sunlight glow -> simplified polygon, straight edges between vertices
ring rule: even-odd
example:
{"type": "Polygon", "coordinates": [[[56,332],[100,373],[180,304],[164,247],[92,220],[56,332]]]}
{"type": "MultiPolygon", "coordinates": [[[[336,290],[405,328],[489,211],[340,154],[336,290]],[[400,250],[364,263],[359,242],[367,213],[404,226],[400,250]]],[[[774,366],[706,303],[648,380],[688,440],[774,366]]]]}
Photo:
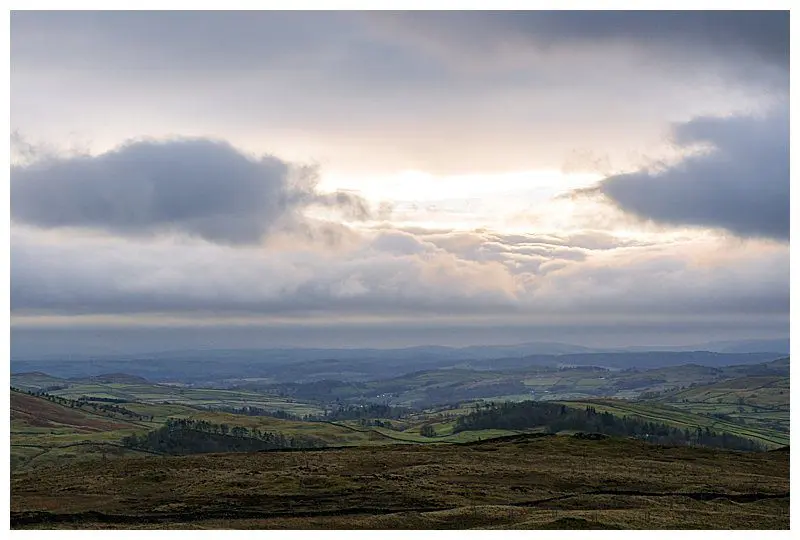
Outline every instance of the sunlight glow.
{"type": "Polygon", "coordinates": [[[386,176],[363,176],[345,175],[336,173],[323,175],[319,188],[328,191],[340,189],[357,191],[366,198],[373,201],[386,200],[414,201],[418,202],[443,200],[462,199],[481,196],[525,194],[538,199],[549,198],[573,189],[590,186],[600,180],[602,176],[595,173],[572,173],[566,174],[558,170],[538,170],[493,174],[472,174],[437,176],[421,171],[409,170],[386,176]]]}

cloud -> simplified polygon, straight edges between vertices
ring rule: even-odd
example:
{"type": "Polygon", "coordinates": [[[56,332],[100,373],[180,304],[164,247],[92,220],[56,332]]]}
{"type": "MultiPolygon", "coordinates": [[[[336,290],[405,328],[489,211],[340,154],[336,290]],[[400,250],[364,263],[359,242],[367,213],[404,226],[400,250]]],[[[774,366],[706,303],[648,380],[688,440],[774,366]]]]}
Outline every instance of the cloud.
{"type": "Polygon", "coordinates": [[[676,127],[674,134],[675,143],[687,149],[694,147],[705,147],[705,151],[695,152],[676,164],[653,171],[644,170],[610,177],[601,182],[598,187],[587,191],[605,195],[622,209],[644,219],[666,224],[718,228],[722,228],[742,237],[761,237],[788,241],[790,216],[789,193],[789,110],[780,109],[765,117],[698,118],[676,127]]]}
{"type": "Polygon", "coordinates": [[[564,11],[434,12],[379,13],[372,16],[384,27],[401,29],[406,39],[412,39],[449,48],[450,53],[474,56],[503,54],[527,45],[542,53],[567,48],[630,45],[649,52],[662,55],[666,52],[683,55],[683,62],[707,61],[709,55],[740,61],[750,59],[774,65],[788,70],[789,52],[789,11],[564,11]]]}
{"type": "Polygon", "coordinates": [[[572,168],[628,169],[636,155],[657,153],[666,123],[701,115],[755,108],[789,91],[785,68],[774,63],[780,58],[785,14],[673,13],[656,12],[394,13],[205,13],[21,12],[12,14],[12,104],[15,128],[47,140],[63,141],[76,132],[92,140],[97,152],[133,135],[212,134],[259,152],[265,148],[293,162],[313,157],[342,172],[391,173],[406,169],[448,174],[558,168],[567,160],[572,168]]]}
{"type": "Polygon", "coordinates": [[[222,324],[228,317],[314,317],[329,321],[346,316],[378,321],[382,316],[421,319],[429,317],[502,317],[516,324],[604,322],[660,317],[667,323],[688,316],[702,316],[712,320],[728,317],[788,317],[788,250],[780,244],[745,243],[716,239],[690,242],[676,246],[631,244],[604,239],[606,245],[597,249],[564,246],[568,236],[548,241],[543,237],[520,235],[512,240],[488,233],[416,234],[400,231],[381,231],[363,236],[341,252],[313,250],[297,242],[278,246],[229,246],[188,238],[123,238],[71,233],[66,243],[59,232],[13,227],[11,250],[11,307],[14,315],[164,314],[212,317],[222,324]]]}
{"type": "Polygon", "coordinates": [[[566,265],[541,280],[535,294],[539,298],[546,298],[550,309],[555,313],[574,310],[585,315],[605,315],[638,314],[644,317],[657,316],[704,315],[719,318],[734,314],[749,315],[754,318],[769,315],[789,315],[789,252],[784,246],[753,243],[745,244],[734,241],[698,241],[677,246],[653,246],[629,248],[620,252],[596,254],[585,263],[566,265]]]}
{"type": "Polygon", "coordinates": [[[471,262],[441,250],[410,251],[401,233],[373,241],[367,238],[346,253],[320,252],[298,244],[273,248],[219,245],[188,238],[133,239],[72,235],[68,243],[34,229],[16,229],[12,243],[12,309],[20,311],[51,311],[61,313],[237,313],[297,314],[317,312],[336,314],[448,313],[477,305],[488,312],[512,307],[516,283],[505,267],[497,262],[471,262]]]}
{"type": "Polygon", "coordinates": [[[351,219],[365,219],[371,211],[360,197],[349,192],[321,193],[316,190],[316,169],[291,164],[271,156],[251,157],[222,140],[188,139],[142,140],[127,143],[111,151],[95,156],[47,157],[11,167],[11,209],[14,222],[45,228],[90,228],[128,236],[176,233],[197,236],[212,242],[231,244],[257,244],[276,227],[300,227],[303,223],[303,210],[314,205],[338,211],[351,219]]]}
{"type": "Polygon", "coordinates": [[[519,29],[545,45],[563,42],[580,42],[590,44],[629,41],[647,47],[668,46],[694,52],[698,50],[711,50],[720,55],[752,54],[766,62],[773,63],[788,69],[789,53],[789,11],[580,11],[562,12],[531,13],[528,17],[516,18],[516,25],[519,29]]]}
{"type": "Polygon", "coordinates": [[[318,13],[288,12],[124,12],[13,12],[12,17],[12,55],[29,63],[48,63],[54,60],[72,68],[90,68],[95,62],[132,69],[169,69],[181,64],[184,70],[198,73],[211,69],[230,72],[268,67],[281,70],[316,59],[354,75],[377,71],[382,79],[413,76],[430,77],[436,75],[436,62],[413,61],[395,44],[434,43],[469,56],[519,52],[520,45],[531,44],[543,51],[578,45],[612,45],[623,43],[650,50],[668,48],[695,53],[685,61],[693,61],[706,50],[725,57],[740,57],[743,53],[788,69],[789,49],[789,11],[538,11],[530,11],[414,12],[318,13]],[[63,47],[47,52],[48,37],[58,34],[63,47]]]}

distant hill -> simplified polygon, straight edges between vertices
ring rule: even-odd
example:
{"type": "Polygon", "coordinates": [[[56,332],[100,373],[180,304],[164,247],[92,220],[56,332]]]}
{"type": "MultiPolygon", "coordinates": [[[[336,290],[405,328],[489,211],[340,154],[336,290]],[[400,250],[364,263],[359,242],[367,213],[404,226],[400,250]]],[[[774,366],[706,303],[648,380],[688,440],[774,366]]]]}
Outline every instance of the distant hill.
{"type": "Polygon", "coordinates": [[[517,358],[494,359],[485,362],[486,367],[492,369],[508,369],[532,366],[594,366],[621,369],[638,369],[642,370],[691,364],[709,367],[721,367],[742,364],[756,364],[774,360],[780,353],[763,352],[755,353],[719,353],[704,351],[644,351],[640,352],[590,353],[555,355],[534,355],[517,358]]]}
{"type": "Polygon", "coordinates": [[[790,341],[787,337],[783,339],[761,340],[752,340],[720,341],[678,346],[645,346],[627,347],[619,349],[621,351],[633,352],[652,351],[674,351],[678,352],[699,351],[704,351],[720,353],[754,353],[765,352],[776,353],[786,355],[790,354],[790,341]]]}
{"type": "Polygon", "coordinates": [[[13,373],[10,378],[11,387],[12,386],[26,390],[31,390],[35,391],[49,389],[61,388],[68,385],[68,381],[62,378],[57,377],[38,371],[13,373]]]}
{"type": "Polygon", "coordinates": [[[19,429],[23,426],[34,428],[68,429],[76,433],[91,433],[116,430],[131,427],[130,423],[116,419],[102,417],[77,408],[73,408],[39,397],[11,390],[10,397],[10,403],[12,428],[19,429]]]}
{"type": "Polygon", "coordinates": [[[786,354],[790,354],[790,340],[788,339],[770,340],[754,340],[734,341],[710,343],[706,350],[725,353],[741,353],[762,352],[766,351],[786,354]]]}
{"type": "Polygon", "coordinates": [[[788,376],[751,376],[730,379],[711,384],[697,386],[665,395],[660,401],[686,401],[716,404],[749,405],[760,407],[779,407],[788,409],[790,397],[790,382],[788,376]]]}
{"type": "Polygon", "coordinates": [[[122,357],[94,358],[90,361],[60,358],[41,360],[11,360],[12,372],[44,372],[60,377],[82,378],[107,377],[111,380],[123,373],[155,382],[171,381],[213,383],[221,380],[266,377],[278,382],[306,382],[330,379],[345,381],[365,381],[385,379],[425,370],[460,368],[483,370],[502,370],[546,366],[595,366],[619,369],[649,369],[690,364],[712,367],[718,367],[741,364],[754,364],[775,360],[782,353],[765,352],[736,354],[701,351],[586,352],[563,354],[524,354],[525,345],[511,356],[509,349],[491,347],[466,350],[445,348],[421,348],[388,350],[368,349],[346,350],[290,349],[176,352],[152,354],[140,357],[122,357]]]}
{"type": "Polygon", "coordinates": [[[728,377],[757,376],[778,376],[789,377],[790,373],[790,361],[789,357],[784,357],[768,362],[749,365],[733,365],[722,368],[722,372],[728,377]]]}
{"type": "Polygon", "coordinates": [[[115,383],[120,384],[150,384],[148,380],[139,376],[122,373],[111,373],[109,374],[105,374],[83,378],[73,378],[69,381],[76,382],[95,382],[107,384],[111,384],[115,383]]]}

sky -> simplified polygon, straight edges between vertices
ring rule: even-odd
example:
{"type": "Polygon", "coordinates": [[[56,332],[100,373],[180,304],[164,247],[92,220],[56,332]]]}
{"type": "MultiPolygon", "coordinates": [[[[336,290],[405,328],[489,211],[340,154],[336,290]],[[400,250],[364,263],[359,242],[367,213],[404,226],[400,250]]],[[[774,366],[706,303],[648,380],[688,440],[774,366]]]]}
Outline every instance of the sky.
{"type": "Polygon", "coordinates": [[[198,334],[205,346],[386,346],[564,341],[595,346],[652,345],[789,336],[789,12],[587,12],[51,12],[11,13],[11,331],[75,337],[64,347],[88,350],[104,331],[120,349],[159,334],[153,348],[196,346],[198,334]]]}

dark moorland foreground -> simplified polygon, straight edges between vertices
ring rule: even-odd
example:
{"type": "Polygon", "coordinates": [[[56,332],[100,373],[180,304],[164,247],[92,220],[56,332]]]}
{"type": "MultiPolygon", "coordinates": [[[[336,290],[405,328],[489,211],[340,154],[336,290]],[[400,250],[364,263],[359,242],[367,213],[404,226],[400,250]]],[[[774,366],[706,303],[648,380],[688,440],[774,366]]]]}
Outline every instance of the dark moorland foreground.
{"type": "Polygon", "coordinates": [[[376,450],[363,447],[309,451],[290,451],[119,459],[70,465],[53,465],[19,474],[12,479],[11,521],[14,528],[578,528],[718,528],[777,529],[789,527],[789,453],[785,451],[746,453],[684,447],[664,448],[637,441],[617,439],[590,440],[572,436],[522,435],[478,443],[417,446],[393,445],[376,450]]]}
{"type": "MultiPolygon", "coordinates": [[[[141,373],[142,366],[115,360],[73,364],[67,372],[15,371],[11,377],[11,524],[13,528],[203,528],[264,529],[362,528],[393,529],[482,528],[787,529],[789,525],[789,360],[785,354],[638,353],[596,354],[577,364],[574,355],[551,356],[545,364],[535,357],[470,361],[448,357],[438,368],[400,373],[400,364],[368,376],[359,370],[367,360],[342,357],[335,368],[317,358],[241,360],[253,377],[197,380],[197,361],[173,362],[166,372],[141,373]],[[651,365],[635,367],[645,358],[651,365]]],[[[207,371],[233,369],[228,354],[204,354],[207,371]]]]}

